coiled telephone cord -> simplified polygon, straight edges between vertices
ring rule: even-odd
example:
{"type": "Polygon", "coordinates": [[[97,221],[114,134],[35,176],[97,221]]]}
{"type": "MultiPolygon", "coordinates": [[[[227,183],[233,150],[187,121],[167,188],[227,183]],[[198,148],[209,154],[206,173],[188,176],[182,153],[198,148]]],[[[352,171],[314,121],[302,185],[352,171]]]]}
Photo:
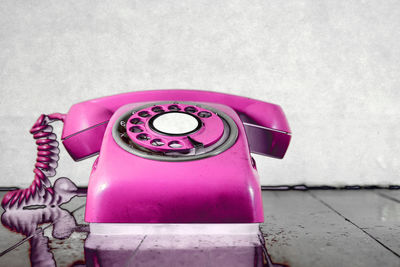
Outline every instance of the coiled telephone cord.
{"type": "Polygon", "coordinates": [[[34,179],[31,185],[25,189],[20,189],[9,192],[3,197],[2,206],[4,209],[17,208],[23,205],[29,205],[34,204],[35,200],[40,200],[43,204],[43,199],[51,202],[54,194],[49,177],[55,177],[59,152],[58,146],[59,144],[53,131],[53,127],[49,124],[55,121],[60,121],[64,122],[66,115],[59,113],[53,113],[55,114],[46,115],[42,114],[31,128],[30,132],[36,141],[37,149],[38,151],[34,171],[34,179]]]}

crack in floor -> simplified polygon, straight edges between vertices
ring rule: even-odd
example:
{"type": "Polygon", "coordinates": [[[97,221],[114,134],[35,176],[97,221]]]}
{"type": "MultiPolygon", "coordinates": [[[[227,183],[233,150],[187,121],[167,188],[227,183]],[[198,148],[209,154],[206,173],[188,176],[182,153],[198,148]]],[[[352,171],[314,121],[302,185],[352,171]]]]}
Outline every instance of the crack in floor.
{"type": "Polygon", "coordinates": [[[134,257],[143,243],[147,236],[148,235],[145,235],[136,248],[133,252],[131,256],[127,261],[125,266],[131,266],[130,264],[132,261],[134,257]]]}

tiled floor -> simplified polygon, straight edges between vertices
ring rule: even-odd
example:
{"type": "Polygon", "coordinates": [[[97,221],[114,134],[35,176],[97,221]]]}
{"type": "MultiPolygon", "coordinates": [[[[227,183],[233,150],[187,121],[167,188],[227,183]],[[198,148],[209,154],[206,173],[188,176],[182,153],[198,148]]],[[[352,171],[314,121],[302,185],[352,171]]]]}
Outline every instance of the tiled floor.
{"type": "Polygon", "coordinates": [[[400,191],[378,190],[348,190],[316,191],[286,191],[282,192],[264,191],[263,195],[265,222],[261,227],[265,237],[268,251],[274,262],[285,263],[291,266],[400,266],[400,205],[399,201],[400,191]]]}
{"type": "MultiPolygon", "coordinates": [[[[292,266],[400,266],[400,190],[311,190],[307,191],[263,191],[265,222],[261,227],[266,243],[268,253],[272,262],[292,266]]],[[[76,197],[68,203],[64,204],[59,208],[53,206],[50,212],[45,209],[8,211],[2,215],[3,226],[0,227],[0,266],[29,266],[31,257],[35,259],[33,266],[41,266],[50,258],[53,266],[85,266],[84,244],[88,230],[83,219],[85,197],[76,197]],[[27,236],[14,232],[18,229],[24,228],[26,234],[33,225],[45,230],[27,236]],[[23,217],[32,216],[32,221],[17,221],[23,212],[23,217]],[[36,251],[41,251],[40,257],[33,257],[36,251]],[[56,223],[61,220],[65,222],[62,227],[56,223]]],[[[5,191],[0,191],[0,199],[4,195],[5,191]]],[[[192,266],[197,266],[194,257],[192,266]]]]}

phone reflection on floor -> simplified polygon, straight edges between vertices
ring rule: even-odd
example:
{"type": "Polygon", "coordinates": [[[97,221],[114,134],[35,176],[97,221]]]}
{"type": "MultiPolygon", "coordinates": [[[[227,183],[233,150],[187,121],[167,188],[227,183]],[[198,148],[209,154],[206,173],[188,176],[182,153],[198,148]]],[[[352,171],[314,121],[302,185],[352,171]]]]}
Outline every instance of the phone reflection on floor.
{"type": "Polygon", "coordinates": [[[198,235],[194,236],[187,235],[175,236],[170,235],[134,236],[89,236],[85,243],[85,254],[87,266],[143,266],[147,267],[164,266],[216,266],[245,267],[252,266],[256,267],[267,266],[282,266],[273,264],[270,260],[257,236],[244,236],[240,237],[223,235],[207,236],[198,235]]]}
{"type": "MultiPolygon", "coordinates": [[[[77,261],[69,257],[70,253],[66,249],[61,252],[62,262],[70,266],[192,266],[244,266],[283,266],[272,263],[265,249],[264,239],[259,235],[250,234],[238,235],[219,234],[209,235],[170,235],[166,234],[158,235],[99,235],[89,234],[88,238],[79,241],[84,250],[86,264],[81,260],[77,261]]],[[[32,266],[65,266],[56,263],[55,252],[49,237],[45,235],[46,229],[51,229],[51,236],[56,240],[66,240],[75,232],[82,232],[89,233],[89,225],[77,224],[73,211],[69,211],[59,206],[68,202],[75,196],[85,196],[84,191],[77,188],[74,183],[67,178],[59,178],[52,187],[42,191],[42,195],[38,194],[27,201],[6,208],[1,217],[2,224],[11,231],[19,233],[26,237],[19,243],[0,253],[0,257],[19,246],[25,241],[29,242],[30,249],[29,258],[32,266]]]]}
{"type": "Polygon", "coordinates": [[[0,253],[0,257],[16,248],[24,242],[28,240],[30,248],[29,258],[32,266],[57,266],[53,252],[49,245],[49,239],[45,234],[45,230],[52,227],[51,236],[57,240],[64,240],[68,238],[75,232],[89,232],[88,225],[77,224],[75,217],[73,215],[73,211],[69,211],[59,206],[68,202],[75,196],[85,196],[85,190],[81,190],[76,187],[74,183],[67,178],[58,178],[55,182],[53,187],[42,188],[29,198],[14,205],[6,207],[1,217],[2,224],[11,231],[25,235],[24,239],[6,250],[0,253]]]}

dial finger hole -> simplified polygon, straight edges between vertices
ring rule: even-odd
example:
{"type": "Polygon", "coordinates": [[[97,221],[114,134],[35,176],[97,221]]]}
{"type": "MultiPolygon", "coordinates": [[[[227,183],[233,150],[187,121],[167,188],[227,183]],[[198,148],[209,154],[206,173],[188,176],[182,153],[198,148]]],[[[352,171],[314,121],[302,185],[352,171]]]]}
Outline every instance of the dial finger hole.
{"type": "Polygon", "coordinates": [[[192,106],[189,106],[184,109],[186,112],[193,113],[197,112],[197,109],[196,108],[192,106]]]}
{"type": "Polygon", "coordinates": [[[130,123],[139,125],[144,123],[143,122],[143,120],[142,122],[139,118],[134,118],[130,120],[130,123]]]}
{"type": "Polygon", "coordinates": [[[141,117],[149,117],[150,115],[150,113],[146,111],[142,111],[137,114],[141,117]]]}
{"type": "Polygon", "coordinates": [[[152,111],[156,113],[161,113],[165,111],[161,108],[163,107],[157,106],[156,106],[152,108],[152,111]]]}
{"type": "Polygon", "coordinates": [[[172,141],[170,142],[169,142],[168,146],[172,148],[181,148],[183,145],[178,141],[172,141]]]}
{"type": "Polygon", "coordinates": [[[135,137],[139,140],[144,141],[150,140],[150,136],[146,134],[140,134],[135,137]]]}
{"type": "Polygon", "coordinates": [[[153,139],[151,142],[152,145],[155,146],[163,146],[165,143],[160,139],[153,139]]]}
{"type": "Polygon", "coordinates": [[[130,131],[134,133],[138,133],[143,132],[143,129],[141,127],[137,126],[133,126],[129,128],[130,131]]]}
{"type": "Polygon", "coordinates": [[[167,108],[171,111],[177,111],[181,109],[176,105],[171,105],[167,108]]]}
{"type": "Polygon", "coordinates": [[[198,116],[202,118],[207,118],[211,117],[212,114],[209,112],[206,111],[202,111],[198,113],[198,116]]]}

